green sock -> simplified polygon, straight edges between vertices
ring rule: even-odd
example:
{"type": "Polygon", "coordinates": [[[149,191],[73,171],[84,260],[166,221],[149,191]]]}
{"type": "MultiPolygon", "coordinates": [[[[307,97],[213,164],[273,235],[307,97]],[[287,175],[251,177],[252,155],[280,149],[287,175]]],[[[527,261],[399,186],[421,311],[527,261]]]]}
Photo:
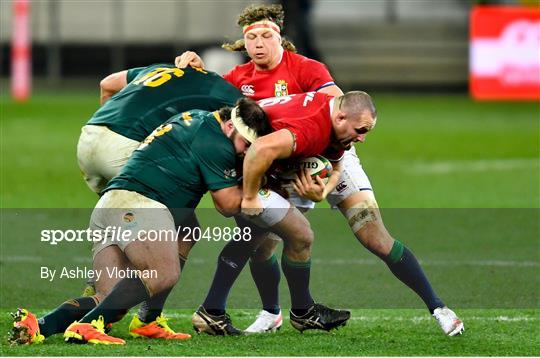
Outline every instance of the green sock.
{"type": "Polygon", "coordinates": [[[50,336],[54,334],[64,332],[70,324],[84,316],[98,305],[98,301],[95,297],[92,296],[88,297],[81,297],[69,300],[65,302],[54,310],[38,320],[40,333],[46,337],[50,336]]]}

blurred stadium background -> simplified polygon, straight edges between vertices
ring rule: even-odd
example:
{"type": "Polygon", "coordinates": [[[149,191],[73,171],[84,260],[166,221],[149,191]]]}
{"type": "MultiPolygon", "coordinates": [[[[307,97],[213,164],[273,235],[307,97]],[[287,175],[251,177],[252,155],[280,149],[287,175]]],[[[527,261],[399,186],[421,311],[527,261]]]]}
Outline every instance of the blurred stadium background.
{"type": "MultiPolygon", "coordinates": [[[[438,1],[420,0],[344,1],[324,0],[314,1],[285,1],[289,23],[284,32],[306,52],[301,38],[302,28],[311,24],[313,45],[332,71],[338,83],[345,88],[400,87],[416,88],[423,87],[466,89],[468,76],[468,14],[475,2],[464,0],[448,0],[438,1]],[[308,23],[297,24],[293,21],[307,11],[308,23]]],[[[56,85],[65,80],[86,78],[95,81],[108,73],[126,68],[169,60],[186,49],[209,50],[226,40],[236,40],[241,33],[235,25],[238,11],[255,1],[153,1],[149,2],[121,0],[87,1],[42,0],[31,2],[31,31],[33,60],[32,69],[38,84],[56,85]]],[[[10,67],[10,43],[12,26],[13,2],[2,0],[0,12],[1,16],[2,76],[8,76],[10,67]]],[[[205,53],[209,56],[226,57],[225,51],[205,53]]]]}
{"type": "MultiPolygon", "coordinates": [[[[449,0],[364,0],[350,1],[328,0],[284,1],[288,21],[284,31],[298,46],[301,53],[323,59],[331,69],[338,83],[345,88],[404,88],[411,89],[428,88],[466,90],[468,81],[469,16],[472,7],[485,3],[509,5],[539,5],[536,0],[492,1],[449,0]]],[[[228,57],[225,51],[210,51],[225,40],[236,40],[241,32],[234,24],[240,9],[256,1],[233,0],[221,1],[140,1],[118,0],[84,1],[41,0],[30,2],[32,54],[32,70],[38,85],[53,86],[72,79],[87,79],[94,82],[108,73],[131,67],[169,60],[186,49],[204,51],[209,64],[217,70],[230,68],[228,61],[242,60],[228,57]]],[[[14,10],[13,1],[2,0],[0,11],[0,33],[2,77],[10,74],[10,47],[14,10]]]]}
{"type": "MultiPolygon", "coordinates": [[[[438,289],[471,328],[462,342],[449,349],[447,341],[422,336],[422,332],[440,333],[434,323],[413,317],[424,317],[424,309],[410,313],[402,308],[423,308],[417,297],[393,278],[384,265],[353,240],[341,216],[321,205],[312,222],[317,239],[314,249],[313,291],[327,303],[352,307],[360,318],[349,326],[337,352],[333,336],[319,336],[319,346],[305,339],[290,341],[279,334],[278,345],[253,339],[233,347],[205,340],[213,355],[265,354],[270,355],[403,355],[534,355],[538,332],[540,205],[540,91],[533,89],[532,101],[478,101],[470,97],[470,14],[477,5],[500,5],[538,10],[539,1],[392,0],[354,1],[285,1],[289,23],[285,32],[299,48],[299,52],[318,57],[327,64],[341,88],[369,90],[378,105],[380,121],[366,143],[357,148],[374,185],[380,206],[389,209],[383,214],[390,231],[415,251],[438,289]],[[367,334],[373,345],[358,341],[357,333],[367,334]],[[284,350],[296,343],[303,349],[296,352],[284,350]],[[307,27],[311,29],[307,41],[300,32],[307,27]],[[391,308],[395,310],[367,311],[360,308],[391,308]],[[256,344],[261,350],[249,350],[256,344]]],[[[32,70],[33,89],[29,101],[13,101],[10,93],[11,47],[14,1],[0,0],[0,118],[2,237],[2,310],[10,309],[19,304],[18,289],[30,290],[27,303],[44,310],[81,287],[81,281],[43,282],[38,276],[39,265],[91,264],[87,249],[68,245],[61,251],[38,242],[40,228],[52,226],[83,229],[86,224],[88,211],[22,210],[13,208],[92,208],[96,200],[80,176],[74,155],[80,127],[88,120],[99,104],[99,80],[111,72],[157,62],[172,62],[175,56],[189,49],[202,53],[208,68],[222,73],[244,59],[224,52],[218,45],[238,39],[241,33],[235,22],[239,11],[255,1],[140,1],[118,0],[82,1],[43,0],[30,2],[32,70]]],[[[221,244],[203,243],[196,246],[185,276],[171,298],[171,308],[193,308],[205,293],[221,244]]],[[[257,308],[256,290],[245,271],[231,296],[232,307],[257,308]]],[[[540,36],[532,45],[538,60],[525,70],[528,83],[540,83],[540,36]]],[[[189,309],[180,312],[175,322],[187,330],[189,309]]],[[[203,224],[223,223],[208,211],[202,211],[203,224]]],[[[96,351],[72,349],[48,354],[92,354],[96,351]]],[[[250,321],[248,313],[236,315],[244,326],[250,321]]],[[[507,58],[523,58],[518,52],[507,51],[507,58]]],[[[287,306],[287,291],[284,285],[280,295],[287,306]]],[[[198,356],[196,342],[186,351],[198,356]]],[[[3,318],[0,325],[4,331],[10,322],[3,318]]],[[[47,351],[25,351],[28,355],[48,353],[47,351]]],[[[179,354],[165,349],[165,355],[179,354]]],[[[24,354],[10,349],[8,354],[24,354]]]]}

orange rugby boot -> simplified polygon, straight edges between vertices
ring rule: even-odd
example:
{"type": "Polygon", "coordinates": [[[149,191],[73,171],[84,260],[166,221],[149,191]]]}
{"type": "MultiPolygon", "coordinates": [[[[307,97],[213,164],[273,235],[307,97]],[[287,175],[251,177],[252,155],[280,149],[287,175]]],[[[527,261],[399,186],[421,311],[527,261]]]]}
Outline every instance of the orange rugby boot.
{"type": "Polygon", "coordinates": [[[80,323],[76,321],[71,324],[65,331],[64,336],[66,342],[79,343],[104,344],[107,345],[122,345],[126,342],[122,339],[107,335],[104,331],[104,321],[102,315],[96,320],[94,320],[90,323],[80,323]]]}
{"type": "Polygon", "coordinates": [[[11,314],[13,318],[13,327],[9,335],[8,340],[11,344],[31,344],[42,343],[45,338],[40,332],[37,317],[27,310],[19,308],[17,311],[11,314]]]}
{"type": "Polygon", "coordinates": [[[178,340],[183,340],[191,338],[191,334],[179,333],[175,333],[168,325],[167,320],[162,313],[161,315],[157,317],[155,321],[147,324],[143,322],[139,319],[137,315],[134,316],[129,326],[129,334],[134,337],[143,337],[155,339],[178,340]]]}

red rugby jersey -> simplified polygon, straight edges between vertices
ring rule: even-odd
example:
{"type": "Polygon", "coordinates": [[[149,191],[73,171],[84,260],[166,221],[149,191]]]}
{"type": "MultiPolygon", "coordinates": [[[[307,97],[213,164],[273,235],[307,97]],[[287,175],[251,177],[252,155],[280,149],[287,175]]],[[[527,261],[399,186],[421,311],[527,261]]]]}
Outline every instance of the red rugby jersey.
{"type": "Polygon", "coordinates": [[[343,156],[343,151],[337,152],[329,147],[332,136],[332,129],[330,109],[330,102],[333,97],[327,95],[323,93],[309,92],[310,93],[294,94],[288,96],[268,98],[258,101],[258,103],[268,115],[271,125],[274,130],[286,129],[292,132],[295,137],[295,146],[291,158],[305,158],[321,154],[329,159],[336,160],[343,156]]]}
{"type": "Polygon", "coordinates": [[[223,76],[226,80],[239,89],[243,95],[251,98],[255,100],[271,97],[277,97],[286,96],[290,94],[303,93],[313,91],[317,91],[322,88],[335,84],[333,79],[325,65],[319,62],[297,54],[285,50],[280,64],[274,69],[267,71],[260,71],[256,70],[253,61],[235,67],[223,76]]]}

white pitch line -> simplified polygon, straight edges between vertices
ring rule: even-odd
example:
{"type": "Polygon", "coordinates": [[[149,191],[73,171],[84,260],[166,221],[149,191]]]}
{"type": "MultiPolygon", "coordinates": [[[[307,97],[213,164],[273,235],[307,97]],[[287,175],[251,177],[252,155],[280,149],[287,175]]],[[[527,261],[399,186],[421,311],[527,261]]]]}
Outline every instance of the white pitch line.
{"type": "MultiPolygon", "coordinates": [[[[536,261],[495,260],[419,260],[422,265],[431,266],[463,266],[496,267],[540,267],[540,262],[536,261]]],[[[363,266],[370,266],[382,264],[382,260],[370,259],[313,259],[311,263],[318,265],[323,264],[327,265],[342,266],[352,265],[363,266]]],[[[0,262],[8,262],[12,263],[21,262],[45,262],[47,258],[35,256],[21,256],[16,255],[1,257],[0,262]]],[[[190,258],[187,264],[194,265],[204,265],[215,264],[215,259],[210,260],[198,258],[190,258]]],[[[74,263],[86,263],[91,264],[91,258],[88,256],[72,256],[71,259],[74,263]]]]}
{"type": "MultiPolygon", "coordinates": [[[[430,315],[406,317],[400,316],[357,316],[353,314],[350,320],[353,321],[375,322],[380,321],[393,321],[419,323],[434,320],[430,315]]],[[[507,316],[466,316],[462,318],[466,324],[467,321],[483,321],[506,322],[510,323],[515,322],[521,322],[538,321],[540,317],[520,316],[511,317],[507,316]]],[[[183,319],[191,318],[193,314],[183,314],[171,312],[166,314],[167,317],[183,319]]],[[[242,317],[248,316],[251,317],[251,315],[255,316],[256,312],[251,313],[249,312],[243,312],[242,317]]],[[[240,318],[239,314],[236,318],[240,318]]]]}
{"type": "MultiPolygon", "coordinates": [[[[540,262],[530,261],[497,260],[418,260],[422,265],[431,266],[481,266],[504,267],[540,267],[540,262]]],[[[314,259],[311,261],[315,264],[336,265],[336,266],[345,265],[376,265],[381,263],[381,260],[367,259],[332,259],[328,260],[322,259],[314,259]]]]}
{"type": "Polygon", "coordinates": [[[420,174],[444,174],[456,172],[474,172],[497,171],[505,171],[521,169],[529,169],[540,166],[540,158],[515,158],[511,159],[492,159],[478,160],[448,161],[426,162],[418,162],[404,167],[409,170],[415,173],[420,174]]]}

